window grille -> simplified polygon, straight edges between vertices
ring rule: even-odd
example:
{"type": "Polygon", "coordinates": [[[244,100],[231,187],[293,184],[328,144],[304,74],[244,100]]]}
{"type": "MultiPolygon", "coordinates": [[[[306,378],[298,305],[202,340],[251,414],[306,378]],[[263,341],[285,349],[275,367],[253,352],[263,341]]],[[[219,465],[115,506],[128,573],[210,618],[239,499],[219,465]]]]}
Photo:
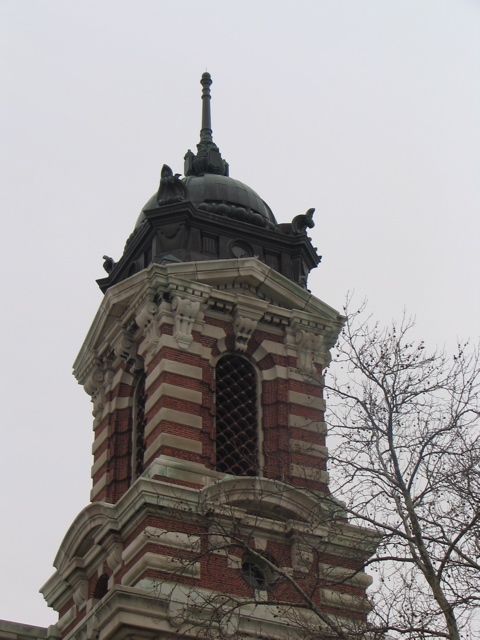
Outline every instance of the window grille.
{"type": "Polygon", "coordinates": [[[139,478],[144,469],[144,463],[145,443],[144,438],[146,421],[145,410],[146,399],[145,384],[146,375],[143,371],[139,377],[135,392],[134,403],[134,410],[133,447],[133,479],[139,478]]]}
{"type": "Polygon", "coordinates": [[[234,355],[229,355],[221,358],[218,362],[216,368],[216,470],[222,472],[242,476],[253,476],[258,475],[258,439],[257,416],[257,388],[255,371],[252,365],[244,359],[234,355]]]}

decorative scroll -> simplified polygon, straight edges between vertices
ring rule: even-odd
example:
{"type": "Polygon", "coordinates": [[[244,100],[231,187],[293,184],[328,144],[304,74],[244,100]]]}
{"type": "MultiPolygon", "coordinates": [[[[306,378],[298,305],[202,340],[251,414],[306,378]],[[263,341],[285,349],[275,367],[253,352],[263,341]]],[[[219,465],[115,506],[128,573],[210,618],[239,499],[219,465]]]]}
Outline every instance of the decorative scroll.
{"type": "Polygon", "coordinates": [[[123,330],[114,346],[113,350],[116,356],[124,360],[128,363],[131,363],[135,361],[137,353],[137,349],[136,344],[131,335],[127,331],[123,330]]]}
{"type": "Polygon", "coordinates": [[[189,298],[174,295],[172,303],[172,310],[174,313],[174,329],[173,336],[180,348],[186,350],[188,349],[193,341],[192,331],[194,322],[203,320],[204,313],[200,310],[201,305],[200,301],[196,301],[189,298]]]}
{"type": "Polygon", "coordinates": [[[152,301],[147,301],[147,302],[135,317],[136,323],[142,330],[145,337],[145,345],[150,356],[154,356],[156,354],[160,339],[160,331],[156,315],[159,307],[152,301]]]}
{"type": "Polygon", "coordinates": [[[112,374],[112,370],[104,368],[103,361],[99,360],[94,368],[93,368],[88,376],[84,386],[85,391],[90,395],[93,406],[92,414],[95,418],[94,427],[102,412],[106,403],[106,398],[107,388],[111,380],[112,374]]]}
{"type": "Polygon", "coordinates": [[[88,579],[85,577],[79,577],[74,585],[73,594],[73,599],[77,607],[81,608],[85,605],[88,598],[88,579]]]}
{"type": "Polygon", "coordinates": [[[257,326],[258,322],[264,315],[264,309],[252,309],[251,306],[242,303],[238,303],[235,305],[234,316],[234,321],[233,326],[235,334],[235,349],[241,352],[245,352],[247,349],[249,341],[257,326]]]}
{"type": "Polygon", "coordinates": [[[235,349],[241,352],[245,352],[248,346],[248,343],[252,335],[256,328],[258,321],[251,318],[239,315],[236,315],[233,326],[235,333],[235,349]]]}

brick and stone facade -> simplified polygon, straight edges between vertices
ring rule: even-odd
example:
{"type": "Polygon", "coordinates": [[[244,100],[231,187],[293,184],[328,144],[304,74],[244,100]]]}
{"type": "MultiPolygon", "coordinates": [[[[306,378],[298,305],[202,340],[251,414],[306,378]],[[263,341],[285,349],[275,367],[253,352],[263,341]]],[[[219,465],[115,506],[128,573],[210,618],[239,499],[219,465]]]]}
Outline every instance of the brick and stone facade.
{"type": "Polygon", "coordinates": [[[138,379],[144,374],[146,391],[143,468],[147,467],[161,455],[204,465],[209,470],[215,469],[215,364],[223,354],[237,353],[253,364],[257,373],[262,466],[262,476],[325,492],[327,484],[322,367],[328,363],[328,349],[341,326],[342,318],[307,292],[253,258],[236,260],[154,266],[109,290],[75,366],[75,373],[92,398],[94,409],[93,479],[92,500],[116,503],[130,486],[134,475],[133,466],[135,390],[138,379]],[[224,284],[224,274],[232,279],[231,287],[224,284]],[[112,317],[123,310],[123,315],[112,324],[112,317]]]}
{"type": "MultiPolygon", "coordinates": [[[[362,569],[376,537],[348,523],[328,491],[322,370],[329,362],[329,352],[344,319],[314,296],[255,258],[155,265],[109,288],[73,368],[93,400],[94,425],[92,503],[74,521],[55,560],[56,572],[42,589],[49,604],[59,611],[58,631],[64,638],[149,638],[212,633],[211,625],[218,625],[218,634],[244,633],[252,637],[292,637],[289,603],[299,604],[299,596],[285,578],[251,584],[244,571],[261,555],[311,593],[324,612],[342,624],[363,622],[369,608],[364,592],[370,581],[362,569]],[[218,471],[215,446],[216,410],[215,400],[216,364],[224,354],[233,354],[253,365],[257,382],[258,475],[233,476],[218,471]],[[143,376],[145,396],[141,474],[136,478],[136,388],[143,376]],[[208,610],[217,611],[219,596],[248,603],[233,614],[209,623],[208,610]],[[279,600],[276,608],[261,602],[279,600]]],[[[311,617],[307,608],[303,613],[306,628],[311,617]]]]}
{"type": "Polygon", "coordinates": [[[106,256],[107,277],[97,281],[105,296],[74,365],[74,374],[92,400],[94,433],[91,501],[70,526],[54,561],[55,573],[41,589],[47,603],[59,613],[58,623],[47,631],[8,626],[6,638],[62,638],[66,640],[138,640],[182,638],[278,639],[340,637],[335,629],[364,628],[370,607],[365,593],[371,579],[362,571],[378,540],[374,532],[351,525],[329,489],[323,373],[345,318],[306,290],[307,273],[321,261],[305,231],[313,226],[313,209],[279,225],[269,207],[252,189],[228,176],[229,168],[211,137],[209,75],[202,75],[203,97],[202,131],[196,154],[186,153],[184,180],[164,164],[159,190],[144,207],[118,263],[106,256]]]}

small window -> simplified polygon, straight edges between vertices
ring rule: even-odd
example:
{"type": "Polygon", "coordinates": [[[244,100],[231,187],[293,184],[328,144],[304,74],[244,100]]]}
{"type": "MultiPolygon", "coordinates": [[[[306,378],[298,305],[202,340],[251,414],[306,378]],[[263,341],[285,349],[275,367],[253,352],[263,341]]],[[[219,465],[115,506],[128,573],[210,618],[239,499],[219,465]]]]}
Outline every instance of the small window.
{"type": "Polygon", "coordinates": [[[277,254],[273,254],[271,253],[265,252],[265,263],[269,266],[278,271],[279,271],[280,262],[279,257],[277,254]]]}
{"type": "Polygon", "coordinates": [[[255,555],[246,553],[242,559],[242,569],[241,567],[242,576],[247,584],[255,589],[264,591],[273,588],[278,585],[279,577],[276,572],[267,561],[275,564],[271,558],[265,556],[266,560],[255,555]]]}
{"type": "Polygon", "coordinates": [[[257,389],[255,370],[252,365],[244,359],[234,355],[229,355],[221,358],[218,362],[216,368],[216,469],[221,472],[241,476],[257,476],[259,469],[258,458],[257,389]]]}
{"type": "Polygon", "coordinates": [[[202,251],[214,255],[218,255],[218,236],[211,236],[206,234],[202,234],[202,251]]]}

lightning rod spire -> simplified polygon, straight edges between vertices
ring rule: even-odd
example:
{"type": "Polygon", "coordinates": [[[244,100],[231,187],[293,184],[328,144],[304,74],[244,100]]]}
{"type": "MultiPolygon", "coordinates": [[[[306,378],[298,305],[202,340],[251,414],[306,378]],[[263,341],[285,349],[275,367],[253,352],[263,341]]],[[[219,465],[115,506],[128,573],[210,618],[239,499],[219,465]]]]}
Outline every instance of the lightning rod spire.
{"type": "Polygon", "coordinates": [[[197,145],[197,153],[196,155],[189,149],[185,156],[185,164],[184,171],[185,177],[190,175],[201,176],[207,173],[228,176],[229,170],[229,165],[221,156],[219,148],[213,141],[211,117],[211,93],[210,88],[212,81],[210,73],[203,72],[200,82],[202,86],[202,122],[200,134],[200,141],[197,145]]]}

